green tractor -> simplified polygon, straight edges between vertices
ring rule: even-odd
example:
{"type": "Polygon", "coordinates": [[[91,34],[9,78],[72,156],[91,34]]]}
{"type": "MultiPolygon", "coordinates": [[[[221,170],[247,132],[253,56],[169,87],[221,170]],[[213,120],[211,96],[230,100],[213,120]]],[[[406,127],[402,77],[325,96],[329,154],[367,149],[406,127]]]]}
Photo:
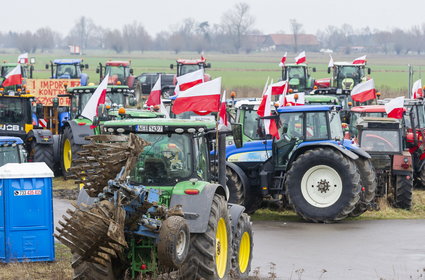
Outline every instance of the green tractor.
{"type": "Polygon", "coordinates": [[[3,90],[15,90],[15,91],[19,88],[23,89],[23,87],[26,83],[26,79],[30,78],[31,80],[33,76],[34,67],[33,63],[29,64],[8,63],[3,63],[0,67],[0,86],[3,82],[3,81],[8,73],[14,69],[17,65],[20,65],[21,70],[21,74],[23,79],[22,85],[13,86],[7,87],[3,90]]]}
{"type": "MultiPolygon", "coordinates": [[[[78,183],[83,183],[84,187],[80,192],[76,211],[69,211],[71,218],[66,218],[57,238],[71,249],[74,256],[73,268],[77,279],[105,279],[142,278],[157,279],[161,276],[172,279],[230,279],[230,274],[237,278],[247,278],[251,268],[253,244],[251,221],[242,206],[228,203],[229,193],[226,185],[225,168],[225,135],[215,130],[216,122],[168,119],[129,119],[104,122],[102,126],[102,135],[92,136],[92,143],[86,146],[73,170],[79,177],[78,183]],[[211,154],[211,149],[218,142],[217,157],[211,154]],[[118,176],[111,180],[118,171],[118,176]]],[[[240,133],[237,142],[241,139],[240,133]]]]}
{"type": "MultiPolygon", "coordinates": [[[[282,68],[282,80],[286,80],[289,81],[289,88],[293,90],[293,92],[303,92],[312,90],[314,85],[314,78],[310,76],[308,64],[301,63],[303,64],[285,64],[282,68]]],[[[312,72],[316,72],[316,68],[312,68],[312,72]]]]}

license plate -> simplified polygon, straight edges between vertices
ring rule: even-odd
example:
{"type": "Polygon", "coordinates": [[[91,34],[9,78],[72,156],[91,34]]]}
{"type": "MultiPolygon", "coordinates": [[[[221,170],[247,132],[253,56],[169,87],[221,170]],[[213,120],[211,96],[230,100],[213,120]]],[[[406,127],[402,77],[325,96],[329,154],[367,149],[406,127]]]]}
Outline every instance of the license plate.
{"type": "Polygon", "coordinates": [[[163,126],[157,125],[137,125],[136,130],[138,132],[163,132],[163,126]]]}

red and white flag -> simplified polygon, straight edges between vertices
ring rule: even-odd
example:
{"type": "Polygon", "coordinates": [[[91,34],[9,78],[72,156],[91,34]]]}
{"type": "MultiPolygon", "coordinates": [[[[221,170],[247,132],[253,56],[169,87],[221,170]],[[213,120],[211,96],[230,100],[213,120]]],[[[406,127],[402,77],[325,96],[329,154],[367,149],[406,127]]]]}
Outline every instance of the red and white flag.
{"type": "Polygon", "coordinates": [[[287,57],[287,53],[286,51],[283,57],[282,57],[280,62],[279,65],[281,67],[283,67],[285,64],[287,57]]]}
{"type": "Polygon", "coordinates": [[[14,68],[6,75],[5,79],[2,84],[3,87],[6,87],[16,85],[20,85],[22,82],[21,65],[18,64],[15,68],[14,68]]]}
{"type": "Polygon", "coordinates": [[[404,96],[399,96],[401,97],[394,98],[384,105],[385,106],[385,110],[387,114],[388,117],[392,118],[401,119],[403,118],[404,106],[404,96]]]}
{"type": "Polygon", "coordinates": [[[413,84],[412,89],[412,95],[411,95],[413,99],[423,98],[423,87],[422,89],[421,79],[419,79],[413,84]]]}
{"type": "Polygon", "coordinates": [[[359,57],[353,60],[352,64],[365,64],[367,62],[366,57],[366,55],[359,57]]]}
{"type": "Polygon", "coordinates": [[[218,115],[219,115],[219,129],[222,127],[227,127],[229,123],[228,124],[227,113],[226,95],[226,92],[224,91],[221,102],[218,115]]]}
{"type": "Polygon", "coordinates": [[[146,103],[147,106],[151,106],[160,105],[161,101],[161,75],[159,75],[159,77],[151,90],[150,94],[146,103]]]}
{"type": "Polygon", "coordinates": [[[301,92],[292,94],[286,96],[284,100],[284,105],[282,106],[296,106],[305,105],[305,94],[304,92],[301,92]]]}
{"type": "MultiPolygon", "coordinates": [[[[271,94],[272,88],[273,87],[269,86],[263,96],[262,102],[261,103],[257,111],[257,114],[261,117],[271,116],[271,94]]],[[[276,122],[274,119],[263,119],[266,134],[269,134],[278,139],[280,139],[280,138],[276,122]]]]}
{"type": "Polygon", "coordinates": [[[93,94],[88,101],[81,114],[84,118],[85,117],[90,120],[93,121],[94,117],[98,115],[98,106],[101,104],[105,104],[107,87],[108,86],[108,82],[109,74],[107,74],[97,88],[93,94]]]}
{"type": "Polygon", "coordinates": [[[334,61],[332,56],[330,54],[330,60],[328,64],[328,68],[330,68],[334,66],[334,61]]]}
{"type": "Polygon", "coordinates": [[[296,57],[295,58],[295,63],[298,64],[305,63],[306,61],[306,55],[304,50],[303,52],[302,52],[296,57]]]}
{"type": "Polygon", "coordinates": [[[354,101],[363,102],[376,98],[376,92],[373,78],[369,80],[361,83],[357,85],[353,88],[351,92],[351,96],[354,101]]]}
{"type": "Polygon", "coordinates": [[[221,77],[204,83],[202,83],[194,86],[184,91],[179,92],[176,98],[172,107],[173,113],[178,114],[188,111],[204,111],[217,112],[219,108],[220,103],[221,81],[221,77]]]}
{"type": "Polygon", "coordinates": [[[288,88],[288,82],[286,81],[281,81],[270,85],[271,87],[271,94],[274,95],[280,95],[286,92],[287,92],[288,88]]]}
{"type": "Polygon", "coordinates": [[[179,93],[188,89],[196,85],[204,82],[204,71],[203,69],[199,69],[199,70],[185,74],[176,78],[177,79],[176,90],[176,94],[180,94],[179,93]]]}
{"type": "Polygon", "coordinates": [[[18,63],[23,64],[27,64],[28,62],[28,53],[22,53],[24,54],[20,54],[18,57],[18,63]]]}

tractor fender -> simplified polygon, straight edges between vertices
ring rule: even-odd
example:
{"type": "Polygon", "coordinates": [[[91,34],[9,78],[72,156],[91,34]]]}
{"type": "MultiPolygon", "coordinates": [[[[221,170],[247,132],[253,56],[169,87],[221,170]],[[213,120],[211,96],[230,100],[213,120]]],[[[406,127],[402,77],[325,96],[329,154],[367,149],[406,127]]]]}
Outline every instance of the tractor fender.
{"type": "Polygon", "coordinates": [[[235,232],[240,215],[244,212],[245,209],[246,208],[238,204],[228,203],[228,207],[229,213],[231,217],[231,221],[233,232],[235,232]]]}
{"type": "Polygon", "coordinates": [[[73,134],[74,143],[78,145],[83,145],[88,144],[91,142],[87,140],[86,141],[85,137],[94,135],[93,129],[92,128],[91,130],[89,125],[81,125],[83,126],[78,125],[75,121],[67,121],[69,122],[65,122],[65,124],[64,129],[66,126],[70,126],[72,134],[73,134]]]}
{"type": "Polygon", "coordinates": [[[350,139],[344,139],[343,142],[344,147],[348,148],[347,149],[361,157],[365,158],[370,159],[371,157],[368,153],[361,148],[354,144],[352,142],[350,139]]]}
{"type": "Polygon", "coordinates": [[[226,160],[226,167],[227,167],[233,170],[239,177],[240,178],[245,190],[251,189],[250,188],[250,183],[248,178],[243,170],[237,165],[231,162],[227,162],[226,160]]]}
{"type": "Polygon", "coordinates": [[[34,129],[30,131],[26,139],[27,140],[26,142],[30,141],[34,141],[38,144],[42,144],[51,145],[54,143],[52,131],[45,129],[34,129]]]}
{"type": "Polygon", "coordinates": [[[318,147],[329,147],[338,151],[353,160],[358,160],[359,156],[351,151],[344,149],[338,145],[333,143],[325,142],[314,142],[312,143],[303,143],[303,145],[295,151],[293,153],[290,158],[289,163],[290,164],[301,154],[308,150],[318,147]]]}
{"type": "Polygon", "coordinates": [[[182,205],[183,212],[185,213],[185,218],[189,227],[189,231],[192,233],[205,233],[207,229],[210,212],[211,207],[214,195],[215,193],[222,195],[227,198],[227,194],[225,190],[222,186],[218,184],[214,184],[206,183],[203,188],[201,192],[195,195],[179,194],[175,194],[174,190],[170,203],[170,208],[174,207],[178,205],[182,205]]]}

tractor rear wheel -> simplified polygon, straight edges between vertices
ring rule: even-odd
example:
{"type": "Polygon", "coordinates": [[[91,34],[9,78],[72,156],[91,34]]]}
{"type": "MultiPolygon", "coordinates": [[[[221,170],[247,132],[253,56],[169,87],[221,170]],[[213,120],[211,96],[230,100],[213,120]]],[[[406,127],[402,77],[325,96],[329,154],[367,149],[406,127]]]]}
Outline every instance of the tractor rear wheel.
{"type": "Polygon", "coordinates": [[[253,214],[261,205],[262,199],[261,193],[255,188],[250,188],[246,189],[242,182],[241,178],[239,176],[235,171],[228,167],[226,167],[227,186],[229,189],[230,197],[228,202],[245,206],[245,212],[249,214],[253,214]]]}
{"type": "Polygon", "coordinates": [[[61,141],[61,147],[60,151],[61,157],[61,166],[63,175],[65,179],[71,175],[69,171],[69,169],[72,165],[72,160],[77,158],[78,157],[77,152],[81,149],[80,145],[75,144],[73,135],[71,127],[67,126],[64,130],[61,141]]]}
{"type": "Polygon", "coordinates": [[[195,279],[215,280],[220,279],[228,279],[231,265],[232,247],[231,249],[232,242],[231,227],[229,213],[227,207],[227,202],[223,196],[215,194],[212,202],[207,229],[205,233],[191,233],[190,246],[188,256],[185,261],[179,272],[179,277],[184,280],[195,279]]]}
{"type": "Polygon", "coordinates": [[[231,271],[232,278],[240,279],[241,278],[247,278],[251,269],[251,265],[253,248],[253,235],[252,226],[249,215],[245,213],[242,213],[238,220],[235,231],[233,234],[233,244],[232,267],[232,273],[231,271]]]}
{"type": "Polygon", "coordinates": [[[99,264],[86,261],[79,262],[78,265],[75,261],[79,255],[74,255],[73,257],[74,261],[73,265],[74,271],[74,275],[73,279],[76,280],[100,280],[98,279],[112,280],[116,279],[112,270],[112,264],[107,262],[107,266],[103,266],[99,264]]]}
{"type": "Polygon", "coordinates": [[[31,150],[29,154],[33,162],[45,162],[48,167],[53,171],[55,170],[54,161],[53,149],[53,145],[49,144],[44,144],[36,143],[36,141],[32,141],[31,144],[31,150]]]}
{"type": "Polygon", "coordinates": [[[289,200],[296,213],[308,221],[328,223],[344,219],[353,211],[360,198],[360,175],[355,163],[350,159],[339,152],[331,148],[316,148],[307,151],[295,160],[287,174],[286,184],[286,188],[289,200]]]}
{"type": "Polygon", "coordinates": [[[350,214],[350,216],[355,217],[359,216],[368,210],[369,206],[375,198],[376,191],[377,187],[377,182],[376,173],[370,160],[365,158],[358,158],[355,162],[360,173],[361,179],[361,184],[362,188],[361,197],[354,210],[350,214]]]}
{"type": "Polygon", "coordinates": [[[416,178],[414,181],[414,188],[425,189],[425,165],[424,168],[421,169],[418,175],[419,178],[416,178]]]}
{"type": "Polygon", "coordinates": [[[396,208],[407,209],[405,210],[410,210],[412,206],[413,186],[413,181],[412,176],[401,175],[397,175],[394,181],[395,181],[394,192],[394,205],[396,208]]]}

